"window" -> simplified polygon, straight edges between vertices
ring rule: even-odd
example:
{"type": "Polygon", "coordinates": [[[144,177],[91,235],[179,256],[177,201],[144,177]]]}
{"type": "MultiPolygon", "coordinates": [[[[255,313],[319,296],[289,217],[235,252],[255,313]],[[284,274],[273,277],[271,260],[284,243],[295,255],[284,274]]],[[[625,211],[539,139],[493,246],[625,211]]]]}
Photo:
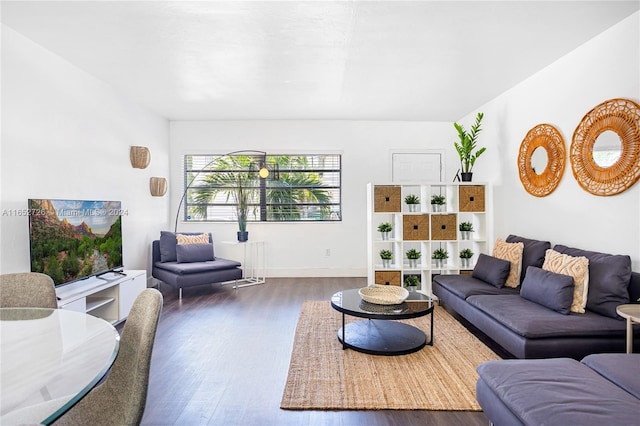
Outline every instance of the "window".
{"type": "Polygon", "coordinates": [[[208,155],[185,155],[184,184],[187,189],[184,206],[184,220],[189,222],[208,221],[238,221],[238,206],[247,205],[247,221],[275,222],[280,221],[341,221],[341,156],[336,154],[304,155],[234,155],[230,156],[208,155]],[[267,178],[260,178],[260,170],[264,165],[270,171],[267,178]]]}

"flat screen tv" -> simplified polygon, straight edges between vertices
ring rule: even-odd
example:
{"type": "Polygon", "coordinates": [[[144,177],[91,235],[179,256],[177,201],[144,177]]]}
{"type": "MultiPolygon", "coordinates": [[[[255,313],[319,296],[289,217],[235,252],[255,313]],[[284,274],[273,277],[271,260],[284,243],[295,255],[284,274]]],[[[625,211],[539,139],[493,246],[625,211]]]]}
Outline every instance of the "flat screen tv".
{"type": "Polygon", "coordinates": [[[52,199],[29,199],[30,256],[32,272],[40,272],[49,275],[57,286],[70,283],[81,279],[102,274],[122,267],[122,230],[121,225],[123,212],[119,201],[60,200],[52,199]]]}

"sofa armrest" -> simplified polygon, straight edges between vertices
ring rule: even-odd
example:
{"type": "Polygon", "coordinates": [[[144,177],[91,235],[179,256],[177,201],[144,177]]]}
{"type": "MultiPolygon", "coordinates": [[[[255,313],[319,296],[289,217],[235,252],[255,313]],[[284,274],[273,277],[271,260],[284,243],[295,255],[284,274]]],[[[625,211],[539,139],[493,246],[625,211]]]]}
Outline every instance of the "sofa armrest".
{"type": "Polygon", "coordinates": [[[152,265],[161,260],[160,251],[160,244],[159,240],[154,240],[152,244],[152,265]]]}

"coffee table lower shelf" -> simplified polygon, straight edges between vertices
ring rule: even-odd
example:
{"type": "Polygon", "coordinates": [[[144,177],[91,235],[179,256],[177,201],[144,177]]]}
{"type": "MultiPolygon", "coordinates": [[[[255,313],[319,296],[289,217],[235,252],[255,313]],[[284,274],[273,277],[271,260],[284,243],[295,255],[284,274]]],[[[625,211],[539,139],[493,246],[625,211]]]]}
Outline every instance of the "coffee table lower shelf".
{"type": "Polygon", "coordinates": [[[338,339],[343,345],[343,349],[350,348],[357,351],[369,354],[378,355],[402,355],[412,353],[421,349],[428,344],[432,344],[432,338],[427,344],[425,332],[417,328],[403,323],[386,320],[372,320],[357,321],[346,324],[338,330],[338,339]]]}

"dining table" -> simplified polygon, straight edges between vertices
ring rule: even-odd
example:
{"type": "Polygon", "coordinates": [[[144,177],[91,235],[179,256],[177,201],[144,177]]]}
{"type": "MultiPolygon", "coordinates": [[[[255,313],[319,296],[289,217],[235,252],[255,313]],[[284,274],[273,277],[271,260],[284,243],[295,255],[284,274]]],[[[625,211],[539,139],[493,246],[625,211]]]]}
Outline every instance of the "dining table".
{"type": "Polygon", "coordinates": [[[111,323],[86,313],[62,309],[28,308],[0,308],[0,425],[29,424],[50,424],[62,415],[99,383],[114,362],[119,349],[120,335],[111,323]]]}

